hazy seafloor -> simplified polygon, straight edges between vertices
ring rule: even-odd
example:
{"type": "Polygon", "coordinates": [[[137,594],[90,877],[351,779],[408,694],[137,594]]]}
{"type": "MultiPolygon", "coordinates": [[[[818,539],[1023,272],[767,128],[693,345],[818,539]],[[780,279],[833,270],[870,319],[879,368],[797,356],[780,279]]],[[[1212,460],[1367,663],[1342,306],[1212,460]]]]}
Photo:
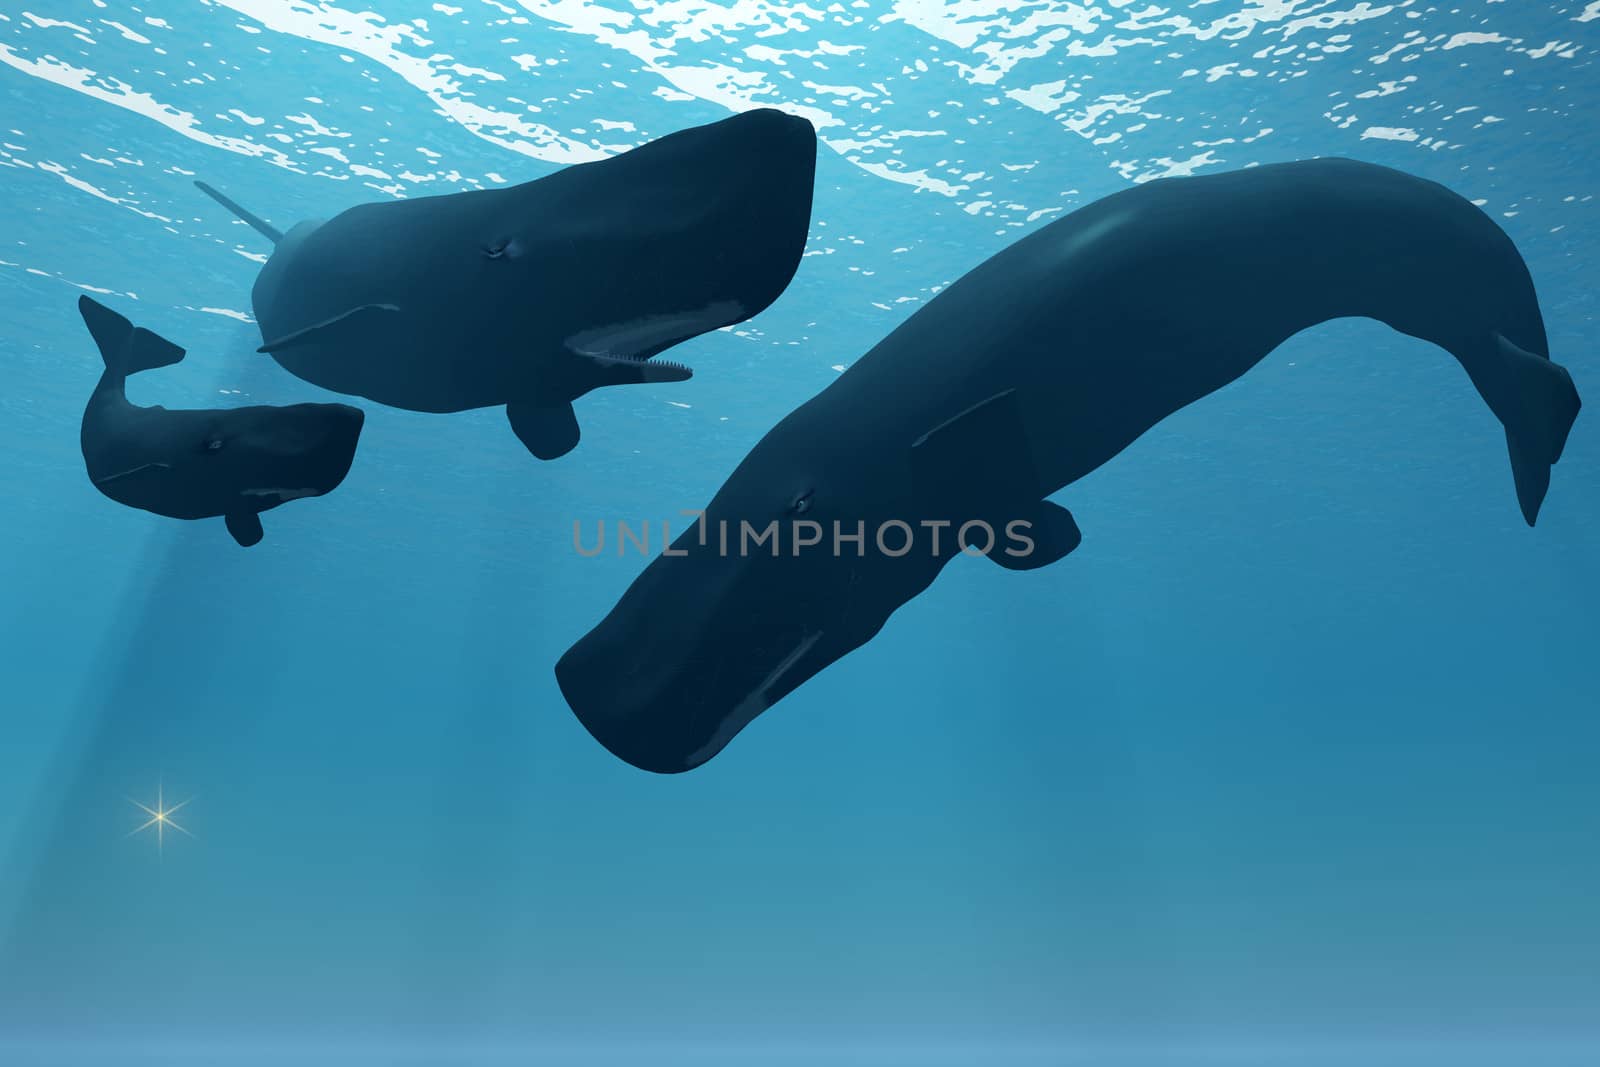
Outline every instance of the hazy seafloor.
{"type": "Polygon", "coordinates": [[[1541,298],[1553,355],[1599,404],[1600,2],[1392,0],[674,2],[193,0],[0,0],[0,1063],[22,1067],[181,1064],[1092,1064],[1098,1067],[1587,1067],[1600,1062],[1600,434],[1580,415],[1536,530],[1518,515],[1501,431],[1448,354],[1367,321],[1339,321],[1299,335],[1239,382],[1170,419],[1057,500],[1074,510],[1086,540],[1067,561],[1027,575],[960,560],[867,646],[806,683],[700,771],[663,779],[627,768],[592,741],[563,704],[550,665],[611,606],[645,561],[573,552],[572,522],[670,519],[703,503],[762,434],[964,270],[1061,213],[1140,181],[1318,155],[1356,156],[1439,180],[1479,203],[1522,248],[1541,298]],[[805,113],[822,138],[812,234],[796,282],[768,312],[677,348],[694,380],[598,392],[579,402],[583,444],[554,464],[530,459],[496,410],[432,417],[372,405],[353,473],[333,495],[268,512],[264,544],[244,552],[215,521],[183,524],[112,505],[84,477],[77,426],[100,364],[73,304],[85,290],[190,350],[183,364],[132,381],[134,401],[192,407],[334,399],[260,357],[247,293],[268,247],[192,188],[202,177],[282,227],[368,200],[513,184],[758,104],[805,113]],[[185,834],[132,833],[158,793],[184,807],[185,834]]]}

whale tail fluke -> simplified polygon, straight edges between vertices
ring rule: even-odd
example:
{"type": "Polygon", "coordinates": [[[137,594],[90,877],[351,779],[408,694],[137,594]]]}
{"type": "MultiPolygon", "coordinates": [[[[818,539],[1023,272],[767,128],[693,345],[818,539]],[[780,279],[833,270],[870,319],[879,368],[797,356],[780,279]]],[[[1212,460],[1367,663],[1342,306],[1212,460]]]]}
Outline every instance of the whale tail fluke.
{"type": "Polygon", "coordinates": [[[205,182],[196,180],[194,184],[203,192],[250,226],[277,245],[282,239],[283,233],[205,182]]]}
{"type": "Polygon", "coordinates": [[[132,325],[127,318],[85,295],[79,298],[80,312],[99,349],[108,372],[119,377],[176,364],[184,358],[185,350],[151,331],[132,325]]]}
{"type": "Polygon", "coordinates": [[[1567,369],[1546,358],[1524,350],[1497,333],[1494,339],[1504,373],[1496,376],[1502,387],[1489,403],[1504,425],[1519,503],[1528,526],[1534,526],[1550,480],[1550,467],[1559,460],[1582,403],[1567,369]]]}

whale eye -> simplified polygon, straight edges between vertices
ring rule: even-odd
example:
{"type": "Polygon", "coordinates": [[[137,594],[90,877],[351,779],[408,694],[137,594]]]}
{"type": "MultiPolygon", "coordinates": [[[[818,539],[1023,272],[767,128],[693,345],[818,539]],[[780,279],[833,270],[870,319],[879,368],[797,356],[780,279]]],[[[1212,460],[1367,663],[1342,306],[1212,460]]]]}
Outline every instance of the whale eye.
{"type": "Polygon", "coordinates": [[[796,496],[790,506],[790,512],[795,515],[803,515],[811,510],[814,491],[809,489],[796,496]]]}
{"type": "Polygon", "coordinates": [[[215,452],[223,448],[225,442],[219,437],[214,437],[206,440],[205,447],[207,451],[215,452]]]}
{"type": "Polygon", "coordinates": [[[513,259],[523,254],[523,247],[516,238],[503,238],[483,247],[482,254],[489,259],[513,259]]]}

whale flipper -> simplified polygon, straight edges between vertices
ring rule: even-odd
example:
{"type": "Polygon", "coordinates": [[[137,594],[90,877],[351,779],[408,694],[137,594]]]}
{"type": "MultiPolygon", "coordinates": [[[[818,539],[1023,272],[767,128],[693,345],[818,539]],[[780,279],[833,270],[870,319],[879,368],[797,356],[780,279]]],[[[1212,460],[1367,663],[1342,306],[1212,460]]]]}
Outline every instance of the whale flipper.
{"type": "Polygon", "coordinates": [[[257,349],[258,352],[272,354],[314,340],[320,343],[337,344],[341,335],[347,335],[352,343],[361,343],[369,337],[368,331],[374,320],[382,315],[401,311],[397,304],[373,303],[353,307],[329,318],[267,341],[257,349]]]}
{"type": "Polygon", "coordinates": [[[527,403],[511,403],[506,408],[508,419],[515,434],[535,457],[544,460],[556,459],[571,451],[579,441],[581,432],[572,404],[538,405],[527,403]]]}
{"type": "Polygon", "coordinates": [[[1504,425],[1519,504],[1528,526],[1534,526],[1549,484],[1551,466],[1559,460],[1572,426],[1581,407],[1581,400],[1566,368],[1546,358],[1524,350],[1497,332],[1494,340],[1501,373],[1496,375],[1485,399],[1504,425]]]}
{"type": "Polygon", "coordinates": [[[186,353],[184,349],[142,327],[135,327],[122,315],[84,295],[79,297],[79,310],[99,349],[106,367],[115,375],[124,377],[136,373],[172,365],[181,361],[186,353]]]}
{"type": "Polygon", "coordinates": [[[229,532],[241,547],[251,547],[259,543],[264,538],[264,530],[258,513],[253,511],[235,511],[225,514],[225,523],[229,532]]]}
{"type": "Polygon", "coordinates": [[[988,554],[990,559],[1006,569],[1021,571],[1032,570],[1054,563],[1069,554],[1082,543],[1082,534],[1070,510],[1046,499],[1040,502],[1032,515],[1018,515],[1007,522],[1004,539],[988,554]],[[1026,527],[1020,525],[1019,521],[1028,523],[1026,527]]]}

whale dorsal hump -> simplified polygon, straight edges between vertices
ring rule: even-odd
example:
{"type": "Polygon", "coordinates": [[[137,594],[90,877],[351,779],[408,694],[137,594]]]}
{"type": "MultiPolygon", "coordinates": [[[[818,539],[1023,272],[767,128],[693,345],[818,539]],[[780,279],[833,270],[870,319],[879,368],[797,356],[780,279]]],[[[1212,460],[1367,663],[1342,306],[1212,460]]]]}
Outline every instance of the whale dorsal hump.
{"type": "Polygon", "coordinates": [[[336,345],[346,341],[355,341],[387,315],[399,313],[401,309],[395,304],[375,303],[352,307],[329,318],[278,337],[268,339],[257,351],[270,354],[310,342],[336,345]]]}

